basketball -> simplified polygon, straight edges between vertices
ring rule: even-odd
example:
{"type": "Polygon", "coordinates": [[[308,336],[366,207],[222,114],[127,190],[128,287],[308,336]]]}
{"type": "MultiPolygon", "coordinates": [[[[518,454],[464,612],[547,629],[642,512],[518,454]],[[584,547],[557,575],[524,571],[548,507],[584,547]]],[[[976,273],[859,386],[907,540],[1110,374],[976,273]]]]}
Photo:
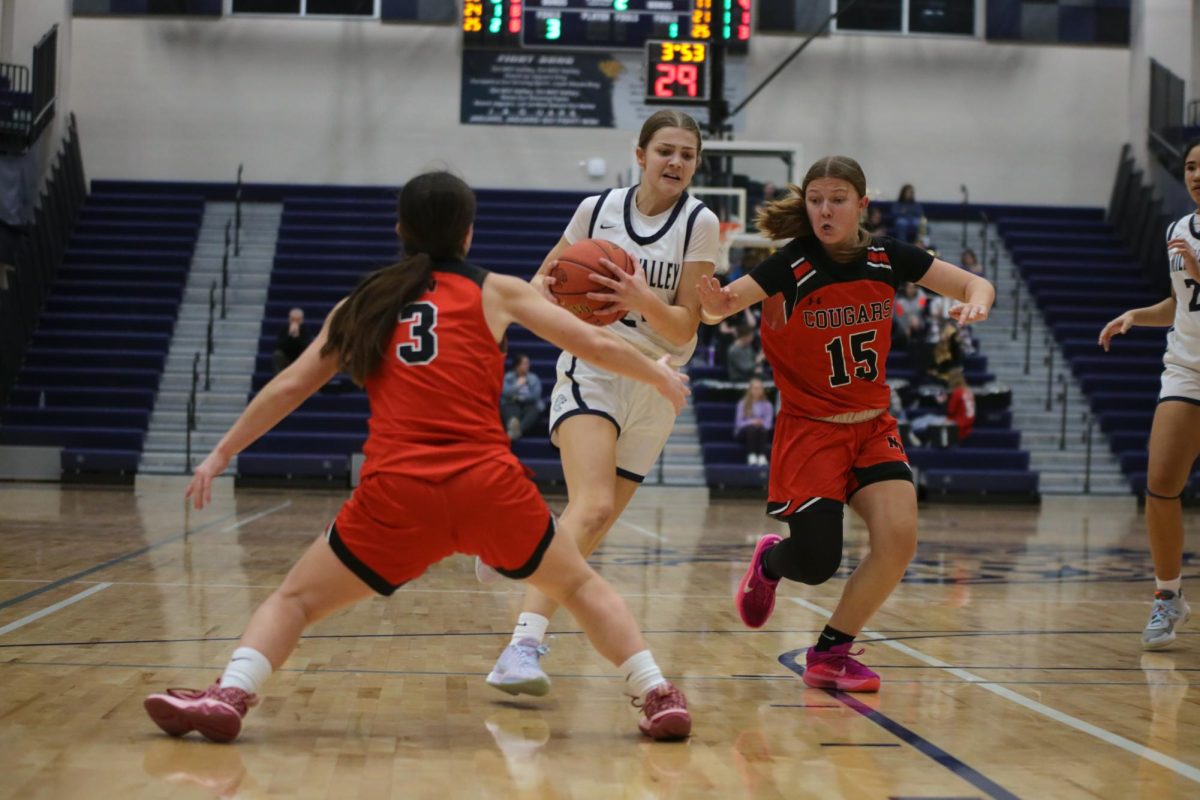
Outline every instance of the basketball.
{"type": "Polygon", "coordinates": [[[570,246],[561,253],[548,275],[556,280],[550,287],[550,291],[559,301],[562,306],[584,321],[599,326],[608,325],[625,317],[626,311],[622,310],[608,313],[597,313],[597,309],[603,308],[608,301],[590,299],[586,294],[590,292],[608,292],[605,287],[589,279],[590,274],[595,273],[605,276],[611,276],[609,270],[599,263],[601,258],[606,258],[630,275],[637,267],[637,261],[620,246],[608,241],[597,239],[586,239],[570,246]]]}

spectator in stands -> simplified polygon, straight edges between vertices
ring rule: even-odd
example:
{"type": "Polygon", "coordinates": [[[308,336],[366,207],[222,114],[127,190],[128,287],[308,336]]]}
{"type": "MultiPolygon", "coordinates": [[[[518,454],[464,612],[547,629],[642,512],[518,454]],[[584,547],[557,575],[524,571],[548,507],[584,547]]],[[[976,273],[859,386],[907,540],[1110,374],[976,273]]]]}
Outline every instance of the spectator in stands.
{"type": "Polygon", "coordinates": [[[921,444],[929,444],[937,438],[930,429],[936,426],[954,425],[955,435],[951,442],[961,442],[970,435],[975,419],[975,402],[973,393],[967,385],[963,371],[958,368],[946,374],[946,390],[937,392],[937,399],[939,406],[933,413],[927,412],[914,417],[911,421],[912,432],[921,444]]]}
{"type": "Polygon", "coordinates": [[[540,380],[537,375],[530,371],[530,358],[524,354],[518,354],[515,359],[514,368],[505,374],[501,398],[501,411],[509,440],[515,440],[528,433],[536,424],[545,406],[540,380]]]}
{"type": "Polygon", "coordinates": [[[904,283],[893,304],[893,337],[898,347],[905,348],[916,338],[920,338],[924,330],[924,310],[928,301],[926,296],[915,283],[904,283]]]}
{"type": "Polygon", "coordinates": [[[963,268],[975,275],[984,275],[984,268],[973,249],[967,248],[963,250],[960,260],[960,263],[963,268]]]}
{"type": "Polygon", "coordinates": [[[896,422],[887,412],[891,394],[882,369],[889,355],[891,315],[880,311],[893,303],[898,284],[907,280],[962,301],[951,313],[962,325],[987,319],[996,292],[987,281],[908,244],[886,237],[871,237],[859,224],[868,203],[865,174],[854,159],[834,155],[812,164],[796,194],[766,206],[758,219],[759,229],[775,240],[791,240],[749,274],[726,287],[702,277],[699,288],[703,319],[711,325],[754,304],[763,302],[762,339],[782,402],[775,426],[767,513],[789,526],[789,539],[773,534],[761,537],[734,597],[744,624],[760,628],[773,612],[777,585],[784,577],[810,585],[821,585],[838,572],[843,557],[843,509],[847,503],[865,520],[871,548],[849,579],[826,626],[807,653],[803,681],[812,688],[878,692],[880,677],[854,658],[853,640],[901,581],[917,544],[917,498],[896,422]]]}
{"type": "Polygon", "coordinates": [[[1184,522],[1181,497],[1188,485],[1190,472],[1200,452],[1200,313],[1197,309],[1197,288],[1200,278],[1200,138],[1184,145],[1183,181],[1197,209],[1172,223],[1166,232],[1171,295],[1156,305],[1129,310],[1108,323],[1099,334],[1099,343],[1107,352],[1112,338],[1137,326],[1173,328],[1167,337],[1160,391],[1151,426],[1145,492],[1145,516],[1156,581],[1156,590],[1149,620],[1142,633],[1142,647],[1151,650],[1168,647],[1175,641],[1177,628],[1186,622],[1191,612],[1182,592],[1181,577],[1184,542],[1184,522]]]}
{"type": "MultiPolygon", "coordinates": [[[[940,326],[937,340],[932,349],[930,366],[927,371],[928,375],[939,382],[947,384],[951,374],[956,371],[961,372],[964,367],[964,354],[957,323],[952,319],[947,319],[940,326]]],[[[935,323],[931,319],[931,325],[935,323]]]]}
{"type": "Polygon", "coordinates": [[[868,233],[874,236],[883,236],[888,235],[888,231],[882,210],[878,207],[873,205],[868,207],[866,219],[864,226],[868,233]]]}
{"type": "Polygon", "coordinates": [[[288,321],[278,335],[273,355],[273,361],[276,373],[280,372],[296,360],[307,347],[311,340],[311,336],[304,326],[304,311],[299,308],[292,308],[289,312],[288,321]]]}
{"type": "Polygon", "coordinates": [[[738,402],[736,406],[734,436],[745,448],[748,465],[766,466],[768,464],[767,453],[773,427],[774,409],[771,401],[766,398],[764,381],[757,377],[750,380],[745,394],[738,402]]]}
{"type": "Polygon", "coordinates": [[[906,184],[901,188],[897,201],[891,206],[892,228],[894,237],[904,242],[912,243],[917,241],[924,223],[924,212],[922,206],[915,200],[915,190],[911,184],[906,184]]]}
{"type": "Polygon", "coordinates": [[[178,737],[195,730],[216,741],[235,740],[264,683],[289,658],[307,626],[375,594],[388,596],[454,552],[478,555],[511,577],[529,580],[571,611],[596,649],[625,675],[624,689],[641,710],[640,731],[653,739],[683,739],[692,728],[685,697],[664,678],[624,600],[583,560],[566,514],[556,521],[512,451],[499,423],[502,357],[497,345],[514,323],[627,379],[648,385],[664,399],[664,414],[677,415],[686,402],[687,388],[675,369],[642,355],[632,344],[580,321],[519,278],[487,271],[464,260],[472,239],[476,202],[468,185],[445,171],[413,176],[399,193],[397,231],[403,239],[403,260],[368,275],[329,315],[313,347],[262,389],[197,469],[185,493],[199,510],[211,501],[212,484],[235,456],[277,424],[341,369],[366,389],[372,411],[361,481],[335,517],[311,543],[281,584],[255,611],[218,682],[204,690],[172,689],[146,697],[144,710],[165,733],[178,737]]]}
{"type": "Polygon", "coordinates": [[[730,380],[736,382],[744,382],[761,373],[764,357],[762,352],[755,344],[755,329],[746,324],[740,324],[737,329],[735,341],[729,347],[726,358],[727,372],[730,380]]]}

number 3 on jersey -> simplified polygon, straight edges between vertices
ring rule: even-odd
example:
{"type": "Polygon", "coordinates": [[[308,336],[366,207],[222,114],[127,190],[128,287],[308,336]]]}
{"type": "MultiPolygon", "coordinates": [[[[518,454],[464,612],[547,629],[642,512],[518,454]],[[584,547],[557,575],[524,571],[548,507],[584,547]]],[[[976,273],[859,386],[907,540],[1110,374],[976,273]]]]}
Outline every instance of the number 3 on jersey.
{"type": "Polygon", "coordinates": [[[851,383],[851,368],[854,377],[872,383],[878,376],[878,353],[868,346],[876,338],[876,330],[866,330],[848,335],[850,360],[846,359],[846,349],[841,336],[835,336],[825,347],[830,357],[830,370],[829,382],[831,387],[839,387],[851,383]]]}
{"type": "Polygon", "coordinates": [[[396,357],[407,365],[414,366],[428,364],[437,357],[437,337],[435,331],[437,320],[437,307],[431,303],[418,301],[402,309],[398,317],[398,324],[410,324],[409,333],[409,341],[400,343],[396,349],[396,357]]]}

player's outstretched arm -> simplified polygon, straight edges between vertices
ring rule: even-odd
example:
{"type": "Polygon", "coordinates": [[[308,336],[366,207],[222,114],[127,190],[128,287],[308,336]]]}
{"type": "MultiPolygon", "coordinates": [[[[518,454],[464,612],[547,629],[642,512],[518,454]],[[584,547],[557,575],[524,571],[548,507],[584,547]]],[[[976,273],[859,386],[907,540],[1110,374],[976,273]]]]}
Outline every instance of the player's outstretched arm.
{"type": "Polygon", "coordinates": [[[184,495],[191,499],[198,510],[210,502],[212,481],[226,469],[231,459],[272,428],[329,380],[337,371],[337,357],[333,354],[323,357],[319,354],[327,339],[331,312],[325,321],[319,334],[296,360],[264,386],[201,464],[197,467],[184,495]]]}
{"type": "Polygon", "coordinates": [[[1173,295],[1152,306],[1129,310],[1107,323],[1101,331],[1098,338],[1098,344],[1107,352],[1114,336],[1125,334],[1134,326],[1153,327],[1170,327],[1174,322],[1177,301],[1173,295]]]}
{"type": "Polygon", "coordinates": [[[696,289],[700,304],[700,320],[707,324],[714,325],[765,299],[768,295],[754,279],[747,275],[739,278],[727,286],[722,287],[719,281],[711,275],[702,275],[696,289]]]}
{"type": "Polygon", "coordinates": [[[949,311],[949,315],[963,325],[984,321],[988,318],[995,298],[995,289],[987,279],[940,259],[935,259],[925,274],[917,283],[922,286],[945,297],[949,297],[960,302],[949,311]]]}
{"type": "Polygon", "coordinates": [[[534,288],[525,282],[510,276],[490,274],[484,284],[484,310],[490,328],[498,340],[508,325],[514,322],[521,324],[545,340],[602,368],[652,385],[671,402],[677,413],[682,409],[690,392],[686,385],[687,378],[669,366],[666,357],[656,362],[643,355],[627,343],[604,329],[586,324],[561,307],[545,303],[534,288]]]}

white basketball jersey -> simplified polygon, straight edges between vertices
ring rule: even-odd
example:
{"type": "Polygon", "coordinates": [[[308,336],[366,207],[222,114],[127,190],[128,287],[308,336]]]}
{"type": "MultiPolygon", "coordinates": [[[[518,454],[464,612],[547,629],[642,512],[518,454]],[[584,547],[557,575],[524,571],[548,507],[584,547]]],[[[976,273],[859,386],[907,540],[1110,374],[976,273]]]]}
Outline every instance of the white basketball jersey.
{"type": "MultiPolygon", "coordinates": [[[[1164,364],[1171,364],[1200,372],[1200,283],[1188,273],[1182,256],[1178,254],[1169,254],[1170,279],[1176,300],[1176,310],[1173,326],[1168,333],[1164,364]]],[[[1167,239],[1183,238],[1200,260],[1200,214],[1188,214],[1170,226],[1167,233],[1167,239]]]]}
{"type": "MultiPolygon", "coordinates": [[[[610,241],[622,247],[639,261],[650,289],[668,305],[674,305],[684,263],[691,261],[716,262],[719,243],[719,223],[715,214],[700,201],[684,193],[670,210],[654,217],[647,217],[638,211],[634,202],[637,186],[609,190],[596,197],[588,197],[581,203],[564,236],[570,245],[589,237],[610,241]]],[[[656,358],[669,354],[673,366],[681,366],[690,359],[696,344],[695,334],[686,345],[675,345],[655,331],[639,313],[629,312],[624,319],[608,328],[627,340],[645,354],[656,358]]]]}

